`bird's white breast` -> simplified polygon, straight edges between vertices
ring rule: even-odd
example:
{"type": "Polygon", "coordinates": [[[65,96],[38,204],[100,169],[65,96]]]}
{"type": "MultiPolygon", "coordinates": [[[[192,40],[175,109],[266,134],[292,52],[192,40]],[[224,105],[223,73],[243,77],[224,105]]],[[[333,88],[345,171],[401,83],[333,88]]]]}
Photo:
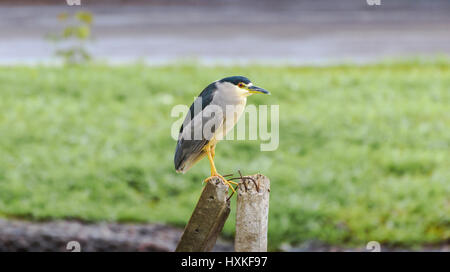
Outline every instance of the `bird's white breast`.
{"type": "Polygon", "coordinates": [[[227,82],[221,83],[217,82],[216,85],[218,89],[212,101],[212,104],[219,105],[222,110],[224,116],[224,120],[221,127],[217,129],[214,136],[215,140],[222,140],[226,135],[235,125],[238,121],[244,110],[246,105],[247,95],[247,91],[239,88],[232,84],[227,82]]]}

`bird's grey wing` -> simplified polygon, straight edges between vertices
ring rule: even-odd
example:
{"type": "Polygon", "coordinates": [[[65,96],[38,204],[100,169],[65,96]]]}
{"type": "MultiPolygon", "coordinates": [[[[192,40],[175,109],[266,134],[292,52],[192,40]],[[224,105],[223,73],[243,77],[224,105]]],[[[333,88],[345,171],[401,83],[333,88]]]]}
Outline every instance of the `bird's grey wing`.
{"type": "MultiPolygon", "coordinates": [[[[181,127],[176,148],[174,159],[174,166],[177,171],[185,171],[189,168],[185,167],[187,162],[191,161],[201,154],[203,148],[209,141],[209,139],[204,137],[196,137],[195,132],[201,129],[200,125],[213,121],[215,123],[221,121],[216,119],[221,117],[219,115],[209,116],[204,116],[200,113],[205,110],[212,101],[216,90],[215,83],[212,83],[205,88],[195,100],[191,106],[181,127]]],[[[212,133],[217,128],[212,126],[212,133]]]]}
{"type": "Polygon", "coordinates": [[[214,95],[216,91],[215,82],[207,86],[199,95],[194,101],[190,107],[188,114],[187,114],[183,123],[180,128],[179,136],[180,135],[181,135],[183,131],[185,125],[186,125],[199,113],[208,105],[212,102],[214,95]]]}

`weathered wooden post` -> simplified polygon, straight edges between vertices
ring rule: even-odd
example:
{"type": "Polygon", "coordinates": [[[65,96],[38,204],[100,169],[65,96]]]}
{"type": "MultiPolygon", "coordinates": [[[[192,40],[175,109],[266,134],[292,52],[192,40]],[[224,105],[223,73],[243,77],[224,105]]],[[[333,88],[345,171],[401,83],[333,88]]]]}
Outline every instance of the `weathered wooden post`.
{"type": "Polygon", "coordinates": [[[260,174],[255,175],[243,178],[238,187],[237,194],[236,221],[235,250],[237,252],[263,252],[267,251],[267,242],[268,220],[269,203],[270,181],[268,178],[260,174]]]}
{"type": "Polygon", "coordinates": [[[230,213],[230,202],[228,199],[228,186],[223,183],[219,178],[212,178],[205,186],[194,211],[186,227],[179,243],[176,249],[177,252],[202,252],[211,251],[214,246],[219,235],[230,213]]]}

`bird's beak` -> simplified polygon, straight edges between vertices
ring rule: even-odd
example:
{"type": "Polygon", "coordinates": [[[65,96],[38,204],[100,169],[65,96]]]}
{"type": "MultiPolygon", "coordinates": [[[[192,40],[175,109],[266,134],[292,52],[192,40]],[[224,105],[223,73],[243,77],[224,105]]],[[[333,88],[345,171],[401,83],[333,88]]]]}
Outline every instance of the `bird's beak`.
{"type": "Polygon", "coordinates": [[[258,93],[270,95],[270,92],[262,88],[255,86],[249,86],[247,89],[251,94],[258,93]]]}

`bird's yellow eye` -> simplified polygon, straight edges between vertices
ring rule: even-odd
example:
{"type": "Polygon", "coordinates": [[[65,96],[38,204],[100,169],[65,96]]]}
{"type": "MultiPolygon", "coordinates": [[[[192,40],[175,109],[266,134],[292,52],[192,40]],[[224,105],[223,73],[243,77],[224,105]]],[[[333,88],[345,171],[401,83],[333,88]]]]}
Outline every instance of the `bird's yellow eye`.
{"type": "Polygon", "coordinates": [[[241,82],[241,83],[238,84],[239,89],[240,88],[242,88],[246,85],[245,84],[241,82]]]}

